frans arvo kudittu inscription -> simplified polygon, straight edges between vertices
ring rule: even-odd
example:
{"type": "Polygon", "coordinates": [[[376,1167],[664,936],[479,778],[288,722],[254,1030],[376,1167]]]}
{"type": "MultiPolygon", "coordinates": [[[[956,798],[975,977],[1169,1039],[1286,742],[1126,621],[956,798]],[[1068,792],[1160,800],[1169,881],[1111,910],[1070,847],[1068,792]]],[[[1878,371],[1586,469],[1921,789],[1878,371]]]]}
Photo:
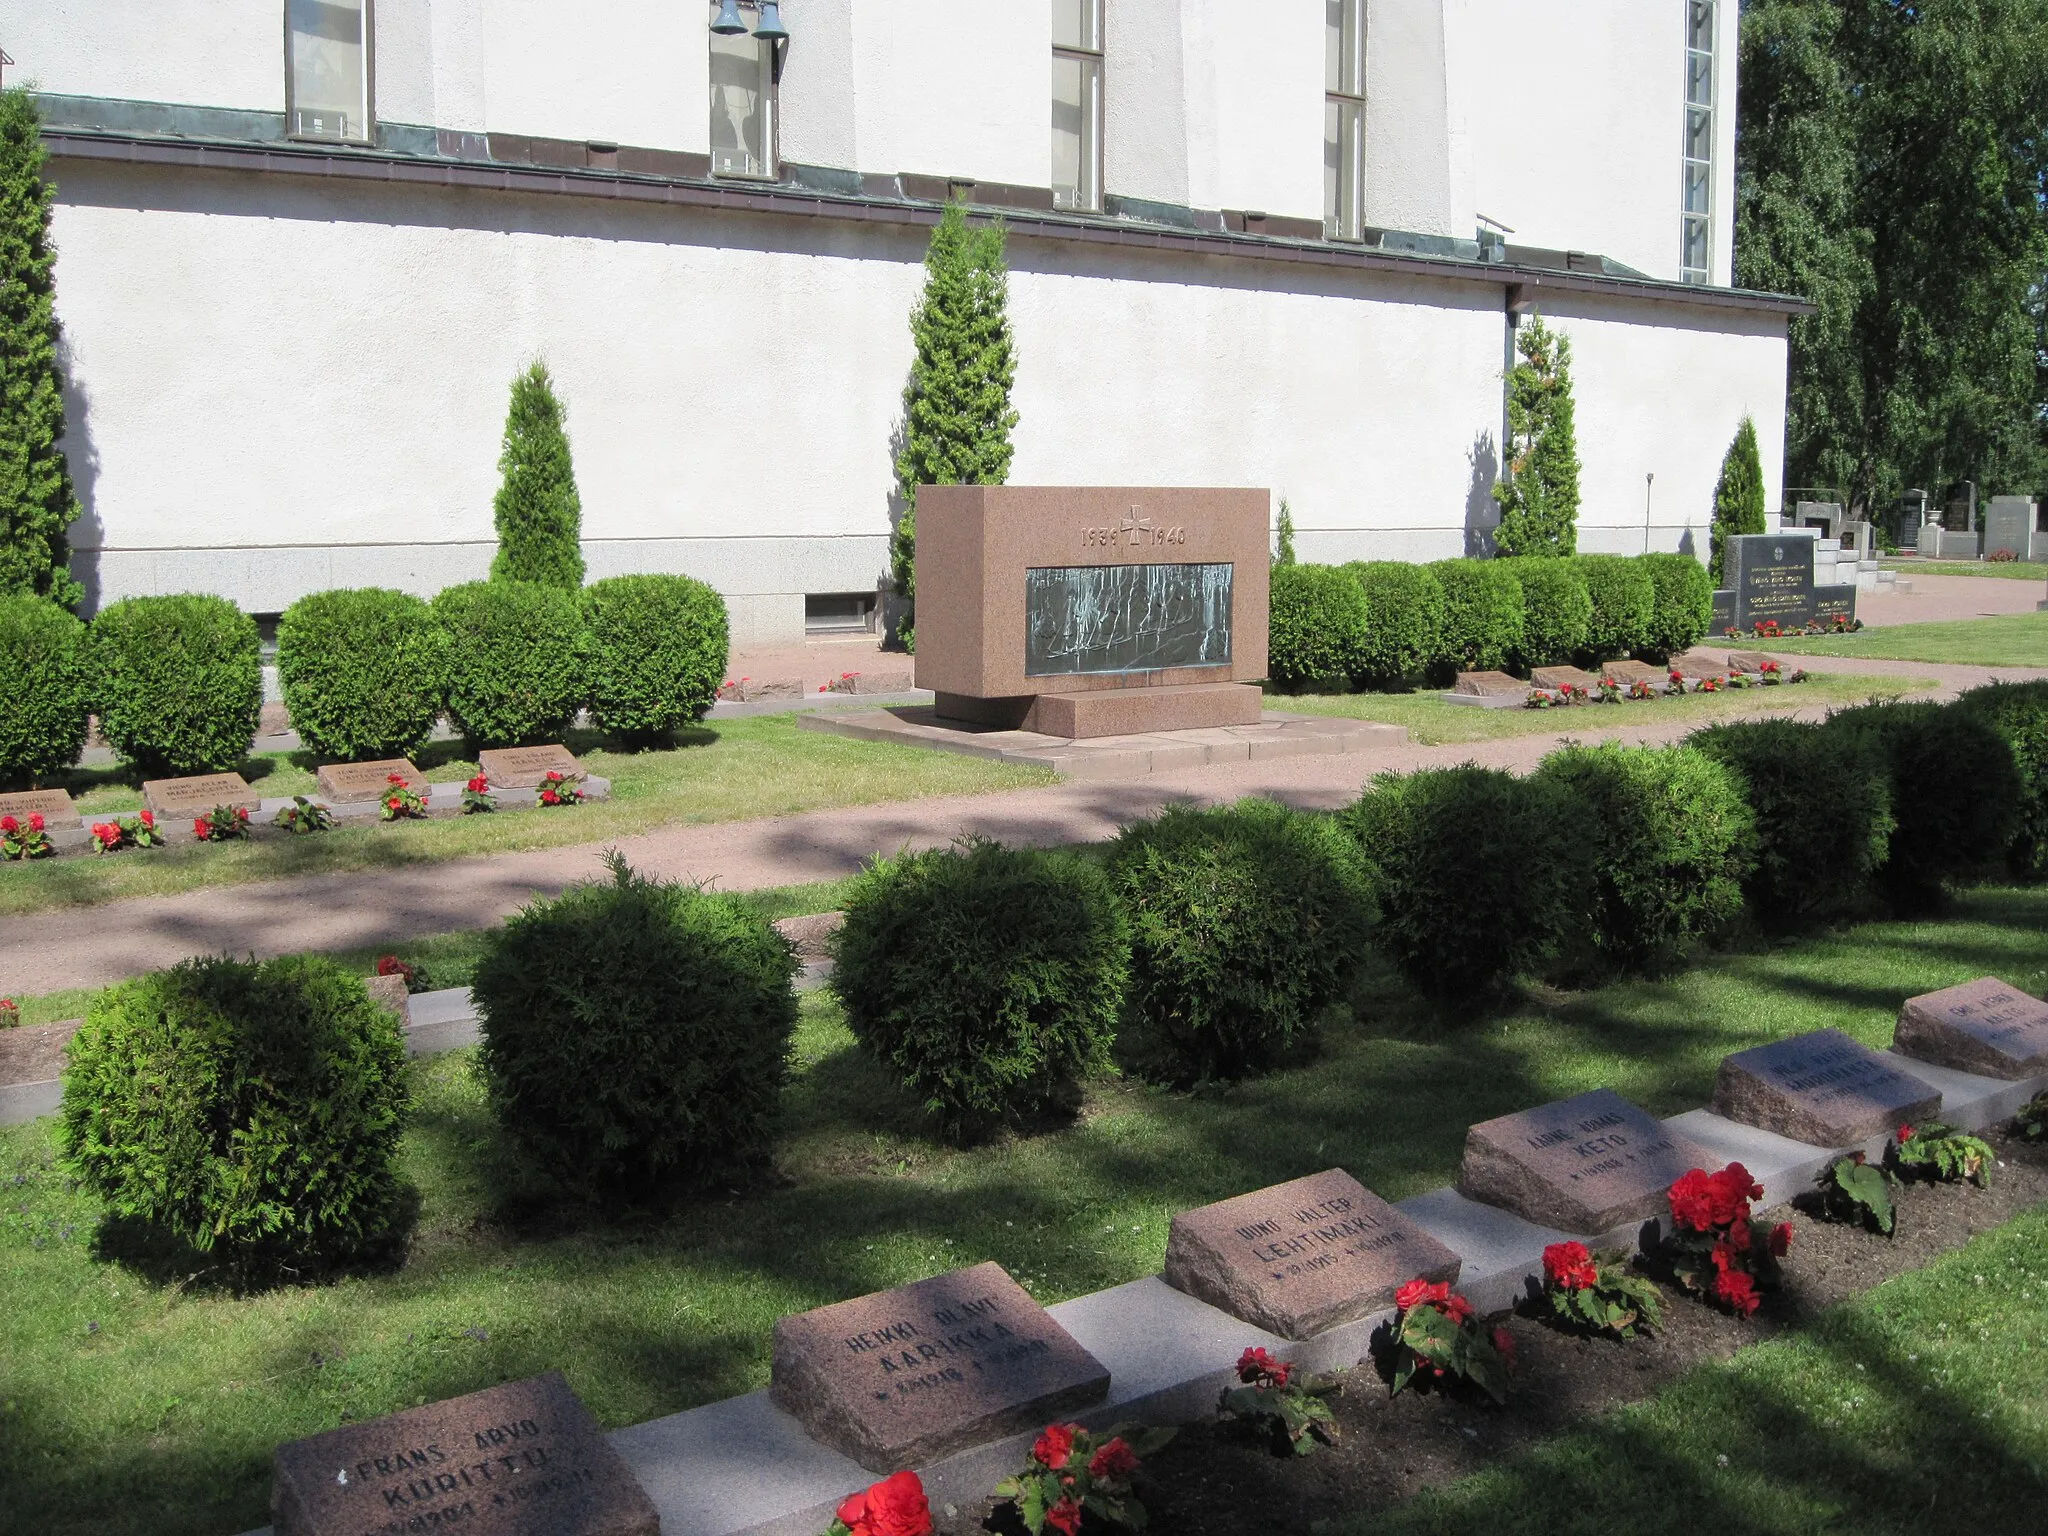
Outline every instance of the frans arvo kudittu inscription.
{"type": "Polygon", "coordinates": [[[1531,1221],[1573,1233],[1602,1234],[1622,1225],[1664,1215],[1669,1184],[1693,1167],[1721,1166],[1711,1155],[1610,1090],[1602,1089],[1470,1127],[1457,1187],[1468,1197],[1505,1208],[1531,1221]]]}
{"type": "Polygon", "coordinates": [[[926,1464],[942,1455],[1034,1426],[1105,1397],[1109,1373],[995,1262],[987,1263],[779,1320],[774,1328],[771,1397],[816,1439],[876,1472],[926,1464]]]}
{"type": "Polygon", "coordinates": [[[1026,572],[1026,675],[1036,677],[1088,673],[1123,673],[1187,667],[1229,666],[1231,655],[1232,565],[1212,563],[1033,567],[1026,572]]]}

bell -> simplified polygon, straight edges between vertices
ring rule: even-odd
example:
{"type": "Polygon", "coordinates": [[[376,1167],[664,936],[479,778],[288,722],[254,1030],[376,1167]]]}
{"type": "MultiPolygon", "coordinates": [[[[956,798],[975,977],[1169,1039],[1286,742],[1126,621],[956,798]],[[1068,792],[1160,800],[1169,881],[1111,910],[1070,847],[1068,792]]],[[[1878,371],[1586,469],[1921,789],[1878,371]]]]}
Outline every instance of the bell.
{"type": "Polygon", "coordinates": [[[774,43],[787,41],[790,35],[781,23],[779,15],[779,0],[761,0],[759,18],[753,32],[756,38],[774,43]]]}
{"type": "Polygon", "coordinates": [[[738,11],[737,0],[721,0],[720,12],[717,17],[711,24],[710,31],[720,35],[744,35],[748,29],[738,11]]]}

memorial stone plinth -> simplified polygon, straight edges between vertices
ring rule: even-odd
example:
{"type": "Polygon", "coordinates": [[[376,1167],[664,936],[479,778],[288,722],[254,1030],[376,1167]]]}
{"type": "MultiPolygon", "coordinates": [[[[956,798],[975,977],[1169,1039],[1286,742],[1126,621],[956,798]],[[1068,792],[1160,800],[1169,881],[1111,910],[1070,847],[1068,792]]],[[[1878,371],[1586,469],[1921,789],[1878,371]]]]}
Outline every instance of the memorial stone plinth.
{"type": "Polygon", "coordinates": [[[479,767],[493,789],[530,789],[539,787],[549,772],[558,772],[566,779],[580,781],[586,777],[586,771],[577,759],[561,744],[547,744],[538,746],[483,750],[478,754],[479,767]]]}
{"type": "Polygon", "coordinates": [[[1578,1234],[1598,1235],[1627,1224],[1668,1214],[1668,1186],[1692,1167],[1718,1167],[1722,1162],[1609,1089],[1602,1089],[1472,1126],[1468,1132],[1457,1188],[1469,1198],[1505,1208],[1535,1223],[1578,1234]]]}
{"type": "Polygon", "coordinates": [[[1712,1108],[1724,1117],[1813,1145],[1834,1148],[1850,1147],[1936,1113],[1943,1095],[1885,1055],[1830,1027],[1729,1055],[1722,1062],[1712,1108]]]}
{"type": "Polygon", "coordinates": [[[1895,1028],[1894,1048],[1901,1054],[1944,1067],[2008,1081],[2048,1074],[2048,1005],[1994,978],[1987,977],[1906,1000],[1895,1028]]]}
{"type": "Polygon", "coordinates": [[[238,773],[217,773],[166,779],[145,780],[143,787],[146,806],[156,815],[202,817],[219,807],[238,807],[253,811],[261,808],[261,798],[238,773]]]}
{"type": "Polygon", "coordinates": [[[407,758],[324,765],[316,769],[316,785],[322,797],[335,804],[363,803],[381,800],[390,786],[391,775],[399,775],[410,790],[423,795],[428,791],[428,782],[418,768],[407,758]]]}
{"type": "Polygon", "coordinates": [[[23,821],[32,815],[41,814],[44,818],[48,829],[66,828],[77,829],[79,814],[68,792],[61,789],[39,789],[0,794],[0,816],[14,816],[23,821]]]}
{"type": "Polygon", "coordinates": [[[878,1473],[924,1465],[944,1455],[1055,1420],[1107,1396],[1110,1373],[993,1261],[779,1320],[773,1329],[771,1399],[822,1443],[878,1473]]]}
{"type": "Polygon", "coordinates": [[[450,1529],[485,1536],[659,1536],[660,1519],[653,1504],[559,1371],[346,1426],[281,1446],[275,1451],[271,1517],[276,1536],[383,1536],[450,1529]]]}
{"type": "Polygon", "coordinates": [[[1460,1267],[1460,1257],[1342,1170],[1334,1169],[1176,1215],[1171,1224],[1163,1277],[1169,1285],[1285,1339],[1302,1340],[1391,1304],[1395,1290],[1414,1277],[1455,1283],[1460,1267]]]}

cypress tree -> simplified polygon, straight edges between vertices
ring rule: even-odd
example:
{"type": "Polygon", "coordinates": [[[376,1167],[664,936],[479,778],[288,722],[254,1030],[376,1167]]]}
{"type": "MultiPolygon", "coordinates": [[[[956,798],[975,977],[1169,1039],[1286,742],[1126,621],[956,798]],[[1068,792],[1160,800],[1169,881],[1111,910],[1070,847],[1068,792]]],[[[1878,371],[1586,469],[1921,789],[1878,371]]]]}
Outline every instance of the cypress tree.
{"type": "MultiPolygon", "coordinates": [[[[903,443],[894,463],[903,512],[892,539],[891,560],[894,584],[907,603],[914,598],[916,492],[919,485],[1000,484],[1006,480],[1013,454],[1011,433],[1019,418],[1009,403],[1015,368],[1012,330],[1007,315],[1007,269],[1004,232],[999,222],[971,230],[962,203],[950,202],[932,236],[925,261],[925,285],[910,320],[915,353],[904,395],[903,443]]],[[[908,613],[901,630],[907,645],[915,642],[908,613]]]]}
{"type": "Polygon", "coordinates": [[[499,466],[503,478],[493,506],[499,549],[491,567],[490,578],[527,580],[573,591],[581,588],[585,566],[580,549],[580,505],[562,407],[545,364],[537,360],[513,382],[499,466]]]}
{"type": "Polygon", "coordinates": [[[1766,532],[1766,495],[1754,422],[1745,414],[1726,453],[1715,495],[1710,535],[1712,577],[1717,588],[1724,583],[1724,551],[1728,537],[1766,532]]]}
{"type": "Polygon", "coordinates": [[[1507,477],[1492,489],[1502,510],[1494,545],[1503,556],[1567,556],[1576,553],[1576,524],[1580,494],[1568,337],[1545,326],[1539,313],[1517,332],[1517,350],[1521,359],[1509,372],[1507,386],[1509,445],[1507,477]]]}
{"type": "Polygon", "coordinates": [[[1276,533],[1276,548],[1273,562],[1274,566],[1290,566],[1296,564],[1295,529],[1288,500],[1284,496],[1280,501],[1276,533]]]}
{"type": "Polygon", "coordinates": [[[48,237],[54,190],[42,175],[46,158],[34,98],[23,88],[0,90],[0,594],[40,594],[75,609],[84,591],[70,574],[67,528],[80,513],[67,463],[58,445],[65,427],[57,357],[58,326],[53,309],[55,250],[48,237]]]}

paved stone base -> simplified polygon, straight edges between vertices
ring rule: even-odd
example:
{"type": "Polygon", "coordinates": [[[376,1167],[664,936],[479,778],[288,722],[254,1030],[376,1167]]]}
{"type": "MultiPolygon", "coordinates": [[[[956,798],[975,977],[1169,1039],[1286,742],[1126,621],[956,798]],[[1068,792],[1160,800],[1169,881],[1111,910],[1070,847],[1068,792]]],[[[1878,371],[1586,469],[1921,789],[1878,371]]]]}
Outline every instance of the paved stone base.
{"type": "Polygon", "coordinates": [[[1044,767],[1076,779],[1105,780],[1138,778],[1152,773],[1231,762],[1310,755],[1338,755],[1406,744],[1409,735],[1403,727],[1351,719],[1290,715],[1267,711],[1259,724],[1078,739],[1063,738],[1029,731],[987,728],[941,719],[930,706],[908,706],[855,713],[806,714],[798,718],[799,728],[1044,767]]]}

